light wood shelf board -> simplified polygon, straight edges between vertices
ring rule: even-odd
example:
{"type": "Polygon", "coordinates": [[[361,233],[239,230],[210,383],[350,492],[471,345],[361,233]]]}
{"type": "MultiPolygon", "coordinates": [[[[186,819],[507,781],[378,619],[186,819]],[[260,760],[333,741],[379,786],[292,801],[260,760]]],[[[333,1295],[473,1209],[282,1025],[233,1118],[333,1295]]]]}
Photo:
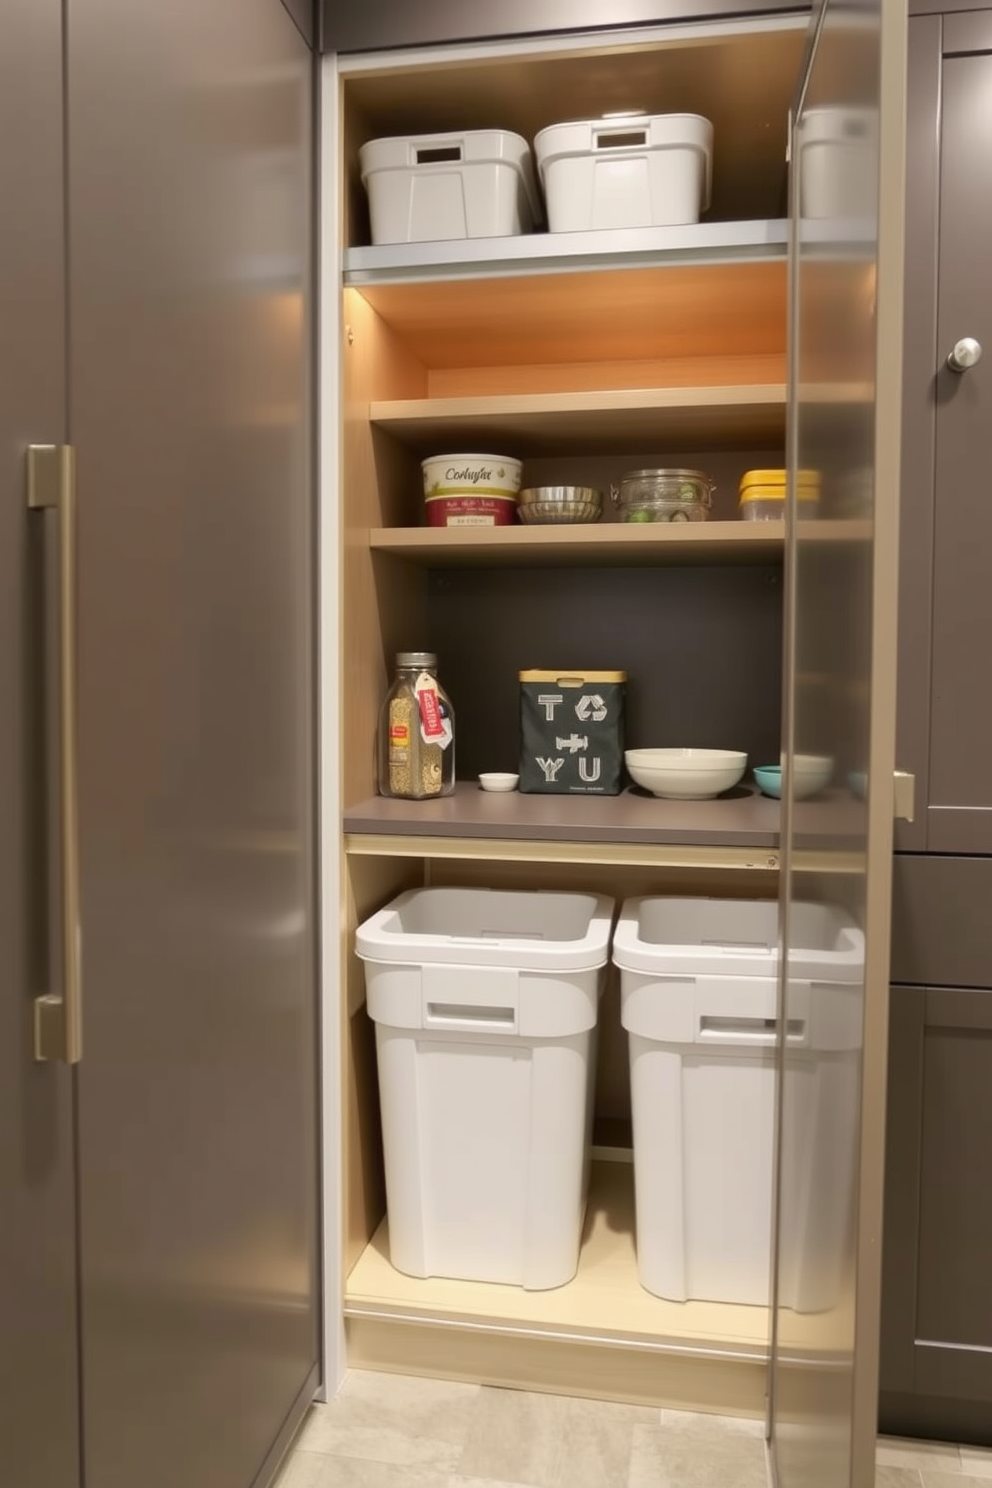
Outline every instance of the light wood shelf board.
{"type": "Polygon", "coordinates": [[[369,548],[431,566],[531,566],[563,561],[590,566],[648,566],[672,564],[767,563],[782,559],[785,531],[783,522],[720,521],[701,523],[630,524],[618,522],[576,525],[520,526],[481,528],[408,528],[372,529],[369,534],[369,548]]]}
{"type": "Polygon", "coordinates": [[[743,1358],[721,1359],[698,1354],[667,1354],[654,1350],[584,1343],[573,1338],[549,1338],[425,1322],[398,1321],[369,1315],[344,1316],[349,1366],[523,1390],[745,1417],[760,1421],[764,1415],[767,1386],[767,1361],[743,1358]]]}
{"type": "Polygon", "coordinates": [[[781,864],[778,850],[718,847],[705,848],[680,845],[602,844],[413,836],[347,832],[344,839],[346,854],[356,856],[412,857],[428,860],[447,860],[643,867],[653,869],[701,869],[728,872],[777,870],[781,864]]]}
{"type": "Polygon", "coordinates": [[[370,421],[412,447],[422,456],[444,448],[484,448],[512,438],[514,453],[527,457],[564,448],[573,453],[609,452],[633,449],[764,448],[784,441],[786,389],[784,384],[612,390],[580,393],[537,393],[512,397],[457,397],[371,404],[370,421]]]}
{"type": "Polygon", "coordinates": [[[764,1360],[768,1353],[769,1319],[768,1308],[696,1301],[672,1303],[646,1293],[638,1282],[634,1236],[633,1167],[624,1163],[594,1162],[590,1196],[577,1275],[571,1283],[549,1291],[529,1292],[519,1287],[433,1278],[410,1278],[395,1270],[389,1262],[388,1220],[384,1220],[348,1278],[345,1296],[346,1316],[380,1316],[398,1320],[443,1322],[475,1329],[511,1330],[548,1338],[560,1337],[668,1353],[703,1353],[712,1358],[764,1360]]]}

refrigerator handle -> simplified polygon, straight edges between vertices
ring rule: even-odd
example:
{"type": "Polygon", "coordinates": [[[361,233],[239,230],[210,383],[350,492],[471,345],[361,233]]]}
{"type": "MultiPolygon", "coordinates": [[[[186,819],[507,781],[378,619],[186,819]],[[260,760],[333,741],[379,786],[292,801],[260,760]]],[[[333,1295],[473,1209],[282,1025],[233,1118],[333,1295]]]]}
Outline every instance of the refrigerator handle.
{"type": "Polygon", "coordinates": [[[63,982],[61,995],[52,992],[34,999],[34,1055],[38,1061],[56,1060],[71,1064],[79,1063],[82,1052],[82,1001],[78,804],[76,634],[77,594],[77,542],[74,449],[67,445],[30,445],[27,450],[27,507],[33,511],[55,510],[58,520],[58,544],[59,730],[61,927],[63,982]]]}

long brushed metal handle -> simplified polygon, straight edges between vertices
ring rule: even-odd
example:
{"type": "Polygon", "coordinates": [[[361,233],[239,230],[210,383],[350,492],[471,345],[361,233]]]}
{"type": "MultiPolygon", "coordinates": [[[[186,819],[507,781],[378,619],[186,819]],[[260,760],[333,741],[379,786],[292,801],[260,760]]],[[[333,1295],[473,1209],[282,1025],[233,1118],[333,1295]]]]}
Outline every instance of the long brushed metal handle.
{"type": "Polygon", "coordinates": [[[27,452],[27,503],[30,510],[54,509],[58,519],[59,740],[61,927],[63,984],[61,993],[50,992],[35,999],[34,1058],[76,1064],[82,1056],[82,988],[78,806],[76,631],[77,597],[77,536],[74,452],[70,445],[30,445],[27,452]]]}

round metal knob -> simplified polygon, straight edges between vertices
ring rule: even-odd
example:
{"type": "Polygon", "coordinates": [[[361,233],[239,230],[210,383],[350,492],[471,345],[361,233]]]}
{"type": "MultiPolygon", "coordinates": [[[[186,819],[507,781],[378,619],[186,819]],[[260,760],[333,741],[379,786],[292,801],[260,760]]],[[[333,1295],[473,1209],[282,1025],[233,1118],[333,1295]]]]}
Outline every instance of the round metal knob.
{"type": "Polygon", "coordinates": [[[982,346],[977,340],[971,337],[965,337],[956,342],[951,352],[947,358],[947,365],[950,370],[957,373],[962,373],[973,367],[980,361],[982,354],[982,346]]]}

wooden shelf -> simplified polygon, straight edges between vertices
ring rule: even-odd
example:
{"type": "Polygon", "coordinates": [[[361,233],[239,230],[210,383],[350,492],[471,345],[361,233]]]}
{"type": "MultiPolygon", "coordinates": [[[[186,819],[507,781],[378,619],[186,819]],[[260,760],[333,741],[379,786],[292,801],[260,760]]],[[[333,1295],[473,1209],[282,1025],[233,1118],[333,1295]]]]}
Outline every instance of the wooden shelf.
{"type": "Polygon", "coordinates": [[[561,562],[586,566],[702,565],[716,563],[766,564],[782,559],[785,523],[729,521],[694,524],[629,524],[614,522],[568,526],[465,528],[415,528],[373,529],[368,536],[371,550],[395,555],[429,566],[536,566],[561,562]]]}
{"type": "Polygon", "coordinates": [[[647,1293],[638,1283],[634,1237],[633,1167],[628,1163],[595,1162],[578,1272],[571,1284],[549,1291],[531,1292],[512,1286],[441,1279],[414,1279],[394,1270],[389,1261],[388,1220],[384,1220],[346,1281],[345,1316],[385,1316],[413,1321],[439,1320],[468,1326],[509,1324],[566,1338],[620,1342],[662,1352],[704,1350],[711,1355],[762,1360],[768,1356],[769,1316],[767,1308],[698,1301],[671,1303],[647,1293]]]}
{"type": "Polygon", "coordinates": [[[565,450],[573,454],[618,453],[635,449],[658,451],[680,450],[763,449],[784,444],[786,396],[785,384],[642,389],[507,396],[433,398],[372,403],[369,420],[424,457],[446,447],[451,449],[486,448],[511,441],[514,453],[527,458],[565,450]]]}

